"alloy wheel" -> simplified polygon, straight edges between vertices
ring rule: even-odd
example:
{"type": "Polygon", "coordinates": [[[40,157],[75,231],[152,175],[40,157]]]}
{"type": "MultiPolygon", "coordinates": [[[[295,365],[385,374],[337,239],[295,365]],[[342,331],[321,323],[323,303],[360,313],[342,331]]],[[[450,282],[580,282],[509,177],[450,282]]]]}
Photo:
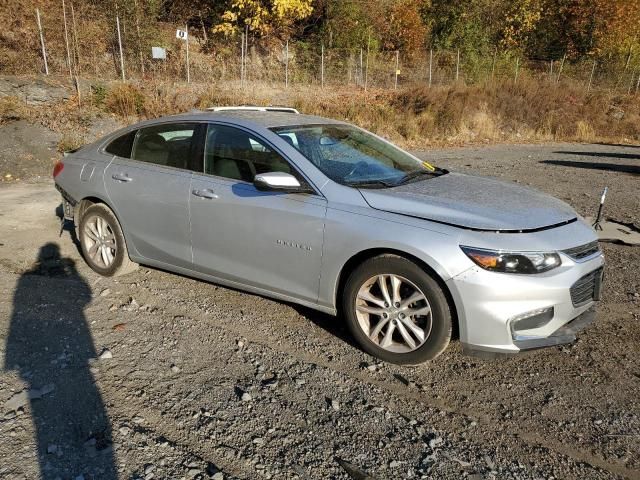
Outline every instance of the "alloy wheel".
{"type": "Polygon", "coordinates": [[[394,353],[406,353],[417,349],[425,343],[431,333],[432,323],[432,310],[426,296],[417,286],[402,276],[391,274],[379,274],[365,281],[358,291],[355,306],[355,313],[360,327],[370,341],[379,347],[394,353]]]}
{"type": "Polygon", "coordinates": [[[99,216],[95,215],[85,221],[84,232],[83,231],[86,251],[92,262],[100,268],[109,268],[115,261],[117,254],[117,245],[115,235],[113,229],[105,219],[99,216]]]}

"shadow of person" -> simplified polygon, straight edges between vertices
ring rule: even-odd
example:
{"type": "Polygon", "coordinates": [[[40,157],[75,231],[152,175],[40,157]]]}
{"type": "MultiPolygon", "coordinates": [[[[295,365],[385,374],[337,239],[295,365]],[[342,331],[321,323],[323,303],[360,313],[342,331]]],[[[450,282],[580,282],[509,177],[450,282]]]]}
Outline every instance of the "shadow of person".
{"type": "Polygon", "coordinates": [[[83,310],[91,299],[91,288],[77,272],[74,260],[60,257],[59,247],[51,242],[41,247],[35,266],[20,277],[15,293],[4,362],[5,370],[16,370],[27,385],[26,390],[10,399],[16,409],[27,408],[33,421],[41,479],[55,478],[116,479],[117,474],[111,442],[111,431],[109,419],[99,391],[91,372],[89,363],[96,353],[83,310]]]}

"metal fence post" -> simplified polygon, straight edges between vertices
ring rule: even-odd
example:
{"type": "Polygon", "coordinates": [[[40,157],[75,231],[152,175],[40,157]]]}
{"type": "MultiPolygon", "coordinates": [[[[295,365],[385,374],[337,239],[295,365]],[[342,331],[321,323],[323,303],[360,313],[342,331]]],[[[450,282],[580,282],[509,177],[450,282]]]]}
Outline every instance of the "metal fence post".
{"type": "Polygon", "coordinates": [[[186,65],[187,83],[190,83],[190,75],[189,54],[189,39],[188,24],[185,24],[186,40],[186,65]]]}
{"type": "Polygon", "coordinates": [[[285,52],[285,88],[289,87],[288,86],[288,62],[289,58],[288,53],[289,50],[288,45],[288,40],[286,41],[285,52]]]}
{"type": "Polygon", "coordinates": [[[125,81],[125,73],[124,64],[123,51],[121,37],[120,26],[119,17],[120,16],[116,15],[116,19],[117,33],[119,47],[121,72],[122,80],[125,81]]]}
{"type": "Polygon", "coordinates": [[[324,43],[322,43],[321,46],[321,86],[323,89],[324,85],[324,43]]]}
{"type": "Polygon", "coordinates": [[[565,54],[562,59],[557,76],[556,81],[557,84],[560,80],[560,79],[565,61],[566,59],[566,54],[565,54]]]}
{"type": "Polygon", "coordinates": [[[62,0],[63,18],[65,43],[67,59],[67,64],[69,72],[70,78],[73,82],[72,64],[71,60],[69,44],[68,35],[68,31],[66,17],[66,13],[65,0],[62,0]]]}
{"type": "Polygon", "coordinates": [[[457,52],[456,71],[455,81],[458,82],[459,78],[460,56],[460,50],[458,47],[457,52]]]}
{"type": "Polygon", "coordinates": [[[495,73],[495,68],[497,57],[497,49],[498,51],[497,47],[494,51],[491,70],[491,79],[493,82],[495,73]]]}
{"type": "Polygon", "coordinates": [[[429,73],[428,79],[429,83],[428,84],[430,88],[432,85],[432,74],[433,54],[433,50],[431,47],[430,51],[429,62],[429,70],[428,75],[429,73]]]}
{"type": "Polygon", "coordinates": [[[43,62],[44,60],[45,74],[49,76],[47,57],[44,39],[39,11],[36,7],[36,15],[39,32],[40,40],[42,50],[43,62]]]}
{"type": "Polygon", "coordinates": [[[593,80],[594,74],[596,67],[596,61],[594,60],[591,72],[587,89],[587,92],[589,92],[592,86],[592,82],[593,80]]]}
{"type": "Polygon", "coordinates": [[[244,48],[245,44],[244,37],[244,33],[245,32],[241,33],[241,58],[240,73],[241,87],[244,87],[244,54],[245,56],[244,48]]]}
{"type": "Polygon", "coordinates": [[[370,32],[369,34],[367,44],[366,60],[364,76],[364,90],[367,91],[368,81],[369,58],[370,52],[370,32]]]}
{"type": "Polygon", "coordinates": [[[398,84],[399,66],[399,50],[396,50],[396,57],[395,74],[395,78],[394,89],[397,89],[398,84]]]}

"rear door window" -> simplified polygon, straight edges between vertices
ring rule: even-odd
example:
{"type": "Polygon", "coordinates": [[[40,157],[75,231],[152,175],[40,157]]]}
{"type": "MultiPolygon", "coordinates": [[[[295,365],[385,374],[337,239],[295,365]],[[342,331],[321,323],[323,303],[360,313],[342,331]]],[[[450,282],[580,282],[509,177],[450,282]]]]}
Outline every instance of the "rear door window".
{"type": "Polygon", "coordinates": [[[133,143],[131,158],[136,160],[158,165],[184,169],[189,169],[194,154],[194,150],[197,146],[194,138],[197,127],[197,123],[175,123],[150,126],[139,130],[133,143]]]}
{"type": "Polygon", "coordinates": [[[105,152],[114,155],[124,158],[130,158],[132,148],[134,140],[136,136],[137,130],[133,130],[115,139],[105,147],[105,152]]]}

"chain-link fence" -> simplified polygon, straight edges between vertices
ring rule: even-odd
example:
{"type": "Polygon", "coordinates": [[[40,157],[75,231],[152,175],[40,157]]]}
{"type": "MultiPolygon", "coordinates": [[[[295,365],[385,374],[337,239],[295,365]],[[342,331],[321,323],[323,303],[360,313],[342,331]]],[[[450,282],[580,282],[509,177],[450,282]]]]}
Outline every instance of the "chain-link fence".
{"type": "Polygon", "coordinates": [[[149,78],[182,82],[187,80],[187,42],[189,42],[189,79],[195,83],[236,82],[243,86],[257,81],[280,86],[306,85],[321,86],[355,86],[364,89],[392,89],[408,85],[448,85],[457,84],[476,85],[494,81],[524,82],[528,78],[555,82],[570,80],[589,89],[607,89],[622,93],[638,93],[640,86],[640,57],[626,56],[576,60],[564,58],[523,58],[497,48],[491,53],[471,51],[428,49],[409,55],[394,51],[374,51],[366,46],[354,49],[338,49],[308,42],[289,42],[267,48],[253,37],[243,45],[244,40],[213,42],[202,29],[189,28],[189,40],[175,39],[175,29],[185,27],[159,23],[154,27],[155,35],[151,37],[141,35],[137,23],[129,18],[118,21],[102,17],[86,21],[91,12],[67,11],[66,19],[60,12],[40,12],[42,29],[38,28],[35,9],[33,19],[22,44],[0,50],[3,72],[22,74],[45,73],[45,55],[49,73],[94,78],[104,80],[149,78]],[[151,59],[151,45],[162,47],[166,53],[166,59],[151,59]],[[15,53],[17,48],[23,48],[23,52],[15,53]]]}

